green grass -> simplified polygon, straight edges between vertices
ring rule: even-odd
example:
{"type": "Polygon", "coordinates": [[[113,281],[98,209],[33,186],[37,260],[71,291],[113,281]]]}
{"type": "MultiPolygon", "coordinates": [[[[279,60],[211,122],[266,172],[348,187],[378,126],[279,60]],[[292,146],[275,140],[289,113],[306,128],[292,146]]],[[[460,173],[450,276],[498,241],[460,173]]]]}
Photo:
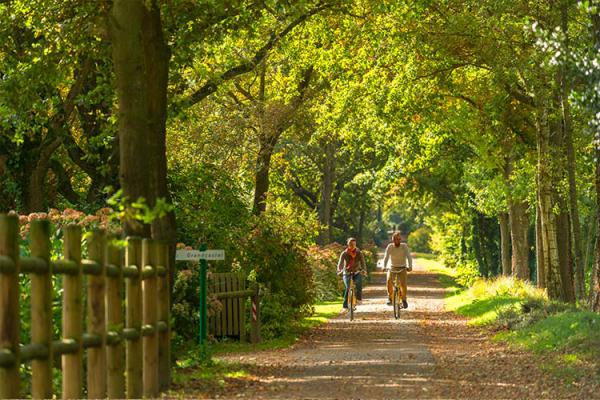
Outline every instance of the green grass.
{"type": "MultiPolygon", "coordinates": [[[[194,346],[182,357],[177,361],[178,368],[174,369],[173,382],[183,386],[193,381],[194,387],[206,392],[217,392],[225,389],[226,379],[243,379],[249,377],[252,373],[253,366],[212,359],[212,356],[234,353],[239,353],[286,348],[293,344],[307,331],[326,322],[340,313],[342,302],[341,298],[335,301],[322,302],[315,305],[313,314],[295,322],[287,335],[279,338],[264,341],[258,344],[242,343],[235,341],[222,341],[209,345],[210,360],[202,360],[200,356],[201,350],[199,346],[194,346]]],[[[179,395],[175,391],[174,395],[179,395]]]]}
{"type": "Polygon", "coordinates": [[[239,363],[216,361],[201,363],[191,366],[183,368],[175,368],[173,371],[173,383],[182,388],[171,390],[170,397],[187,398],[185,392],[192,391],[197,391],[210,394],[221,393],[226,387],[226,383],[228,379],[244,379],[252,376],[252,366],[239,363]]]}
{"type": "Polygon", "coordinates": [[[582,358],[598,358],[600,354],[600,315],[587,311],[577,311],[575,312],[564,312],[550,316],[524,328],[500,334],[499,338],[539,353],[556,350],[570,352],[564,355],[571,361],[576,361],[582,358]]]}
{"type": "Polygon", "coordinates": [[[249,373],[246,366],[238,363],[228,363],[217,361],[211,361],[210,363],[204,364],[199,364],[202,368],[194,368],[199,365],[194,365],[193,369],[191,367],[175,369],[173,376],[173,382],[176,384],[184,384],[192,380],[200,380],[217,383],[225,377],[245,377],[249,375],[249,373]]]}
{"type": "Polygon", "coordinates": [[[542,291],[525,282],[510,278],[502,277],[486,280],[478,280],[469,288],[461,288],[455,281],[455,272],[436,263],[424,264],[430,271],[438,273],[440,281],[449,291],[446,301],[446,309],[471,318],[468,323],[473,326],[491,326],[497,328],[505,328],[503,332],[495,335],[494,340],[501,341],[517,348],[551,356],[542,367],[568,382],[573,382],[594,373],[598,380],[598,366],[600,362],[600,314],[579,310],[572,306],[549,301],[542,291]]]}
{"type": "Polygon", "coordinates": [[[481,326],[488,325],[495,322],[498,318],[500,312],[508,307],[521,303],[522,299],[510,296],[495,296],[490,298],[470,300],[468,296],[456,295],[447,300],[448,308],[460,314],[471,318],[469,324],[473,326],[481,326]]]}
{"type": "MultiPolygon", "coordinates": [[[[456,281],[456,271],[446,267],[440,262],[437,259],[428,257],[423,258],[421,253],[419,252],[415,258],[415,262],[429,271],[434,272],[438,274],[438,278],[443,287],[447,289],[446,297],[451,297],[462,289],[456,281]]],[[[427,256],[431,256],[428,253],[427,256]]]]}
{"type": "Polygon", "coordinates": [[[429,260],[433,260],[435,261],[437,260],[437,256],[435,254],[429,253],[425,253],[415,252],[414,254],[416,259],[417,258],[429,260]]]}

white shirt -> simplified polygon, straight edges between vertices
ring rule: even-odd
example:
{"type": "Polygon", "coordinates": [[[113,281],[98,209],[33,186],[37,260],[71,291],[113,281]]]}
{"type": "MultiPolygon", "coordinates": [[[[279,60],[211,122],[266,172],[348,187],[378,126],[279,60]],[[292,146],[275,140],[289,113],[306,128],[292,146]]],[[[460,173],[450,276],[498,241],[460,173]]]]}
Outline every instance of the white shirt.
{"type": "Polygon", "coordinates": [[[385,270],[389,259],[391,263],[390,267],[393,268],[406,267],[408,259],[408,266],[412,269],[412,259],[411,255],[410,250],[407,244],[401,243],[396,247],[394,243],[390,243],[387,247],[385,252],[383,264],[383,267],[385,270]]]}

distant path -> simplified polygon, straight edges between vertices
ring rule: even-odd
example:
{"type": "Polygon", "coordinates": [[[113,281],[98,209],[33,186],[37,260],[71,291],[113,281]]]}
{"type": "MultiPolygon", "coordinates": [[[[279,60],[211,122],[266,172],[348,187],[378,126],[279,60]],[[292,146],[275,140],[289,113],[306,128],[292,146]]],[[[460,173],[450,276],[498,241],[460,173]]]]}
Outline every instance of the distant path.
{"type": "MultiPolygon", "coordinates": [[[[313,398],[317,399],[466,398],[532,398],[588,398],[600,395],[590,389],[567,388],[555,379],[542,372],[530,355],[508,350],[505,346],[491,343],[485,334],[476,329],[467,327],[465,319],[443,310],[444,292],[435,275],[420,268],[417,261],[416,269],[409,275],[409,307],[398,321],[393,319],[391,307],[386,306],[385,275],[380,272],[372,274],[371,284],[365,289],[365,303],[358,308],[355,321],[350,322],[345,315],[341,315],[313,331],[290,349],[223,356],[218,358],[252,365],[253,376],[230,380],[228,389],[221,393],[220,398],[277,399],[313,398]]],[[[189,396],[203,396],[199,393],[188,392],[189,396]]]]}

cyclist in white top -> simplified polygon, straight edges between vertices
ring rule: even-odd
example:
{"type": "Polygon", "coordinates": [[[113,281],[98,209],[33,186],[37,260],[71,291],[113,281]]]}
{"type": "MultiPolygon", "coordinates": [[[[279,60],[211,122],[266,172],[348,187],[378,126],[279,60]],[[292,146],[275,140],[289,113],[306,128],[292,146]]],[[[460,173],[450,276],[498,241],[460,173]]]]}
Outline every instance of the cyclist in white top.
{"type": "Polygon", "coordinates": [[[408,308],[407,297],[407,272],[412,271],[412,259],[410,250],[407,244],[401,242],[401,236],[400,232],[395,232],[392,236],[392,240],[393,242],[388,245],[385,252],[383,264],[383,269],[387,271],[387,284],[388,300],[387,305],[393,305],[391,300],[393,293],[393,275],[398,273],[402,291],[403,307],[408,308]],[[386,266],[390,260],[390,267],[386,266]]]}

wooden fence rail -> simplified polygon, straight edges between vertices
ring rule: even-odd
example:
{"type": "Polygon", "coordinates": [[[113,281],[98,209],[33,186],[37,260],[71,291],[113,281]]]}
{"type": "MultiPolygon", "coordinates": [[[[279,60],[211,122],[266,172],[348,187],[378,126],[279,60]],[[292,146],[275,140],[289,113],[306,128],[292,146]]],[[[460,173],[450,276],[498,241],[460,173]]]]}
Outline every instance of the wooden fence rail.
{"type": "Polygon", "coordinates": [[[84,397],[84,370],[86,374],[87,398],[124,398],[157,397],[160,391],[168,388],[170,380],[170,354],[168,249],[166,244],[150,239],[128,238],[125,252],[114,245],[103,230],[95,230],[86,236],[87,259],[82,259],[82,233],[78,226],[68,226],[64,229],[63,244],[63,259],[51,261],[50,222],[43,220],[30,222],[30,257],[20,257],[18,220],[16,216],[0,215],[0,398],[21,398],[20,368],[23,363],[31,362],[31,397],[36,398],[53,398],[52,369],[56,358],[61,356],[62,384],[61,396],[65,399],[84,397]],[[30,302],[31,312],[31,343],[19,344],[20,329],[19,276],[29,274],[31,282],[30,302]],[[53,337],[52,305],[52,275],[62,274],[62,321],[61,338],[57,340],[53,337]],[[84,313],[83,298],[87,298],[87,308],[84,313]],[[123,309],[123,287],[125,287],[125,309],[123,309]],[[87,358],[86,369],[83,364],[84,350],[87,358]],[[84,315],[87,323],[84,332],[84,315]]]}

